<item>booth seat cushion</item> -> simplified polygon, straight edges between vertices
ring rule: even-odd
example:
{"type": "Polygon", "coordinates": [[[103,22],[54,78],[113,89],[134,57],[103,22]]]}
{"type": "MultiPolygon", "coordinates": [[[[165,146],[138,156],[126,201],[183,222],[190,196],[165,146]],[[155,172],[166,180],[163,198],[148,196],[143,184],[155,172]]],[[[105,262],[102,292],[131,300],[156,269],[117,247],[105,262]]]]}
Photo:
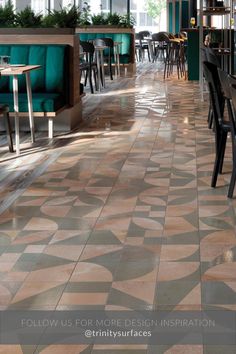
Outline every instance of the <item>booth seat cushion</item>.
{"type": "MultiPolygon", "coordinates": [[[[66,104],[64,97],[60,94],[56,93],[35,93],[33,96],[33,111],[36,112],[54,112],[60,109],[60,108],[66,104]]],[[[13,94],[11,93],[0,93],[0,100],[1,104],[5,104],[9,105],[9,108],[10,112],[14,112],[14,105],[13,94]]],[[[28,112],[28,103],[27,94],[25,93],[20,93],[19,96],[19,111],[22,112],[28,112]]]]}
{"type": "MultiPolygon", "coordinates": [[[[30,73],[33,98],[33,108],[35,112],[43,111],[48,112],[53,112],[69,102],[69,46],[67,45],[38,45],[28,44],[26,45],[0,44],[0,55],[9,55],[10,57],[11,64],[16,64],[41,65],[41,68],[30,73]]],[[[12,105],[13,103],[12,93],[13,91],[12,78],[6,76],[2,76],[0,82],[0,102],[9,104],[12,111],[13,109],[12,105]]],[[[19,111],[27,111],[26,82],[25,75],[19,75],[18,78],[19,102],[19,111]]]]}
{"type": "MultiPolygon", "coordinates": [[[[127,33],[80,33],[82,34],[78,34],[80,38],[81,41],[85,41],[92,40],[98,38],[112,38],[114,42],[121,42],[120,49],[120,61],[123,65],[124,64],[130,63],[131,53],[131,34],[127,33]]],[[[105,50],[105,55],[107,55],[109,50],[105,50]]]]}

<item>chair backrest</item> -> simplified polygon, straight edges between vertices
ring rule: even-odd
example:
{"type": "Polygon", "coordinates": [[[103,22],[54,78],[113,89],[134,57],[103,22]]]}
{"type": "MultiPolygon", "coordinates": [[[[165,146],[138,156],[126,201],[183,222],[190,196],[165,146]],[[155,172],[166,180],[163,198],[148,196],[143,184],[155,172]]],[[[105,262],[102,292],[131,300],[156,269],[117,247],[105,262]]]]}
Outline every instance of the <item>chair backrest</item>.
{"type": "Polygon", "coordinates": [[[104,40],[99,38],[97,38],[93,40],[94,47],[95,46],[101,47],[106,46],[104,40]]]}
{"type": "MultiPolygon", "coordinates": [[[[217,69],[223,93],[225,98],[230,99],[231,99],[231,94],[230,85],[228,77],[228,73],[225,71],[219,68],[217,69]]],[[[236,85],[236,79],[233,80],[235,80],[234,82],[236,85]]]]}
{"type": "Polygon", "coordinates": [[[235,138],[236,134],[236,120],[235,122],[236,116],[236,79],[235,77],[231,75],[227,75],[228,86],[230,91],[231,100],[234,113],[232,111],[232,115],[229,114],[230,118],[231,126],[232,129],[231,132],[235,138]]]}
{"type": "Polygon", "coordinates": [[[204,48],[201,48],[201,58],[202,62],[207,61],[209,60],[207,60],[206,47],[202,47],[204,48]]]}
{"type": "Polygon", "coordinates": [[[212,106],[213,114],[215,125],[216,130],[219,130],[222,123],[223,123],[224,99],[220,82],[217,69],[217,66],[209,62],[204,61],[203,64],[203,69],[204,75],[209,87],[210,97],[211,102],[212,106]]]}
{"type": "Polygon", "coordinates": [[[95,49],[93,43],[85,41],[80,41],[80,45],[82,48],[84,53],[88,53],[92,55],[94,54],[95,49]]]}
{"type": "Polygon", "coordinates": [[[152,40],[154,41],[163,42],[167,42],[165,43],[169,42],[170,38],[169,39],[168,33],[164,32],[160,32],[152,34],[152,40]]]}
{"type": "Polygon", "coordinates": [[[113,48],[114,46],[114,40],[111,38],[106,38],[102,37],[104,38],[99,38],[104,42],[105,46],[106,46],[110,48],[113,48]]]}
{"type": "Polygon", "coordinates": [[[82,51],[85,55],[85,58],[86,62],[90,65],[90,69],[93,61],[94,55],[95,50],[94,45],[93,43],[85,41],[80,41],[80,46],[82,47],[82,51]]]}
{"type": "Polygon", "coordinates": [[[205,52],[206,50],[207,61],[217,66],[218,67],[220,67],[220,63],[213,49],[209,47],[206,47],[205,52]]]}
{"type": "Polygon", "coordinates": [[[142,37],[143,40],[144,38],[145,37],[150,37],[151,33],[148,31],[140,31],[139,33],[142,37]]]}
{"type": "Polygon", "coordinates": [[[137,40],[141,41],[143,38],[143,36],[139,33],[135,33],[135,40],[137,40]]]}

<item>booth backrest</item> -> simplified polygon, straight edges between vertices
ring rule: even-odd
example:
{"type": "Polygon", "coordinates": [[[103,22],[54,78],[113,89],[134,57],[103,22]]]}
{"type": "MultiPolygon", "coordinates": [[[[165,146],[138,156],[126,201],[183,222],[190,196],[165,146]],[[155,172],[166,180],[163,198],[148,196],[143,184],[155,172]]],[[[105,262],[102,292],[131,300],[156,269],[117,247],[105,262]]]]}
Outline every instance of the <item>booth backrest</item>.
{"type": "MultiPolygon", "coordinates": [[[[41,65],[41,68],[32,72],[31,77],[32,93],[59,93],[64,95],[67,101],[69,94],[69,86],[68,82],[69,72],[69,45],[43,45],[25,44],[27,45],[0,44],[0,56],[4,55],[9,56],[11,64],[41,65]]],[[[6,92],[4,93],[12,92],[12,79],[6,76],[1,78],[0,83],[0,92],[6,92]]],[[[19,76],[19,92],[26,92],[26,81],[24,75],[19,76]]]]}
{"type": "Polygon", "coordinates": [[[92,40],[98,38],[112,38],[114,42],[121,42],[120,49],[120,62],[125,64],[131,62],[131,50],[132,52],[131,45],[131,34],[127,33],[80,33],[79,36],[81,41],[85,41],[92,40]]]}

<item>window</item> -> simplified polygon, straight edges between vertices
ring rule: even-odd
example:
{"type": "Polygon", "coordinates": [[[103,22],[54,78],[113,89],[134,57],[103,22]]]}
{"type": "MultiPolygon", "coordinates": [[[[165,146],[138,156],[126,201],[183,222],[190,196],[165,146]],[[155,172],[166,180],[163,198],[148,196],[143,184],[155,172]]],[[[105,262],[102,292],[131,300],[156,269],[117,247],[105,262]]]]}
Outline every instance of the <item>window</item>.
{"type": "Polygon", "coordinates": [[[48,1],[46,0],[31,0],[31,7],[36,13],[40,13],[45,14],[47,12],[48,6],[48,1]]]}
{"type": "Polygon", "coordinates": [[[102,0],[101,3],[102,10],[109,11],[110,9],[110,1],[108,0],[102,0]]]}
{"type": "Polygon", "coordinates": [[[127,0],[113,0],[112,3],[112,12],[114,13],[116,12],[120,14],[127,14],[128,4],[127,5],[127,0]]]}
{"type": "Polygon", "coordinates": [[[137,10],[137,1],[139,0],[130,0],[130,6],[131,12],[133,10],[137,10]]]}

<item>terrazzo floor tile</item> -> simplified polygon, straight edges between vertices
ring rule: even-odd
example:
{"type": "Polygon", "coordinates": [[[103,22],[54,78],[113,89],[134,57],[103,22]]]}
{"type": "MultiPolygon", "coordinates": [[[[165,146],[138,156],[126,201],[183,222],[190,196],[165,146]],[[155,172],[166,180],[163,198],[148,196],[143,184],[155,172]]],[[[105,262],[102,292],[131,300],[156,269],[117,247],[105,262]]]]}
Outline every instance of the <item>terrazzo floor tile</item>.
{"type": "MultiPolygon", "coordinates": [[[[206,309],[220,311],[236,309],[236,201],[227,199],[227,192],[231,168],[231,148],[227,143],[223,173],[219,178],[215,189],[210,188],[214,157],[214,134],[207,128],[208,100],[201,102],[198,83],[177,79],[176,74],[164,82],[161,63],[145,63],[137,66],[137,76],[128,74],[107,83],[107,88],[101,94],[87,95],[83,99],[83,123],[81,128],[65,135],[57,135],[50,147],[38,145],[28,156],[21,156],[12,163],[4,148],[0,146],[0,158],[3,168],[4,178],[0,180],[1,215],[0,220],[0,309],[69,310],[147,310],[188,311],[206,309]],[[108,120],[111,126],[110,130],[104,130],[108,120]]],[[[121,354],[202,354],[235,353],[235,347],[225,346],[179,345],[162,345],[106,344],[86,345],[81,343],[77,345],[0,346],[0,353],[7,354],[121,354]]],[[[28,134],[21,137],[29,142],[28,134]]]]}

